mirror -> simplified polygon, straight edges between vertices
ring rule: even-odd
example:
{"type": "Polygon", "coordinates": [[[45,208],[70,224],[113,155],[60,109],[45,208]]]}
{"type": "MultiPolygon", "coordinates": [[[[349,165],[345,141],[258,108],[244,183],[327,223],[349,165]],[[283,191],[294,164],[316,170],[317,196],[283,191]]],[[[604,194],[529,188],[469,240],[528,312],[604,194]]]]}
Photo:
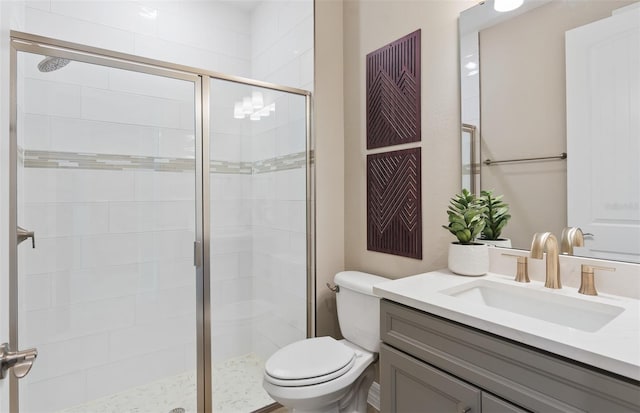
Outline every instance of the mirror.
{"type": "Polygon", "coordinates": [[[574,255],[587,256],[640,263],[640,79],[640,56],[640,2],[619,0],[594,1],[578,0],[526,0],[521,8],[505,13],[495,12],[491,0],[477,5],[460,14],[460,26],[462,183],[467,189],[476,181],[476,194],[481,189],[491,189],[509,204],[512,217],[503,232],[514,248],[529,249],[534,232],[552,231],[559,239],[565,226],[580,226],[586,234],[585,246],[574,248],[574,255]],[[621,25],[619,19],[631,22],[632,27],[621,25]],[[619,55],[611,54],[622,49],[623,63],[619,55]],[[610,28],[619,32],[599,33],[610,28]]]}

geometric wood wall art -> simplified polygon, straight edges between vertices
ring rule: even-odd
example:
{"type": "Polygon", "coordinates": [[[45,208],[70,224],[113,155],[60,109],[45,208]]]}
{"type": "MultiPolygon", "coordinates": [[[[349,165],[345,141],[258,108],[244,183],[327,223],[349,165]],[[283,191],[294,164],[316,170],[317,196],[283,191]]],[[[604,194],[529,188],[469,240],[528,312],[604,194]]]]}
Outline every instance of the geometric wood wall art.
{"type": "Polygon", "coordinates": [[[420,35],[422,31],[418,30],[402,38],[368,54],[366,58],[366,91],[367,107],[366,111],[367,133],[367,149],[420,141],[421,137],[420,60],[420,35]]]}
{"type": "Polygon", "coordinates": [[[367,249],[369,250],[404,256],[422,260],[421,184],[421,158],[420,147],[403,150],[367,155],[367,249]]]}

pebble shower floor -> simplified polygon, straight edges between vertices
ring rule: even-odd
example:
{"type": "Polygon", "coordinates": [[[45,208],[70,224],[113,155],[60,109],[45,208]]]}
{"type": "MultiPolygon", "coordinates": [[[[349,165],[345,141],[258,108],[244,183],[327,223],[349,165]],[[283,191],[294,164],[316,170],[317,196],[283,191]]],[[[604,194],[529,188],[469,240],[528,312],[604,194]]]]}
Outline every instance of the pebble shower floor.
{"type": "MultiPolygon", "coordinates": [[[[196,413],[195,372],[188,372],[140,386],[57,412],[59,413],[169,413],[174,409],[183,408],[185,413],[196,413]]],[[[213,368],[213,400],[215,413],[245,413],[261,408],[274,402],[262,388],[262,378],[264,366],[264,361],[254,354],[249,354],[231,359],[221,363],[213,368]]]]}

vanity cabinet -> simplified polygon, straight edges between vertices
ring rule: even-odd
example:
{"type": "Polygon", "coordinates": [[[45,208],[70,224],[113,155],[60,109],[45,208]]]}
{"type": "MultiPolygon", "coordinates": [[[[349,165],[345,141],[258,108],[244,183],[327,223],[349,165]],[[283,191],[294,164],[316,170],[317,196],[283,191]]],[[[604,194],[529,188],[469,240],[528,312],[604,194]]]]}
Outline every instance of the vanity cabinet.
{"type": "Polygon", "coordinates": [[[557,412],[640,412],[640,383],[609,374],[543,351],[387,300],[381,300],[381,338],[380,365],[381,413],[448,412],[456,413],[557,412]]]}

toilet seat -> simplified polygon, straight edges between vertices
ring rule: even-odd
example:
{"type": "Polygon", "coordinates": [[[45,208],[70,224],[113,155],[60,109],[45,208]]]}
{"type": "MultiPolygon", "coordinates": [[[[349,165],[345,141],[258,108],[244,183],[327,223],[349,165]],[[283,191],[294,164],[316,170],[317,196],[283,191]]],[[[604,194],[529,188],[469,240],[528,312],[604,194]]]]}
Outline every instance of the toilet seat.
{"type": "Polygon", "coordinates": [[[265,380],[275,385],[288,387],[307,386],[327,382],[343,375],[353,367],[356,359],[356,351],[331,337],[318,337],[295,342],[280,349],[270,357],[265,366],[265,380]]]}

